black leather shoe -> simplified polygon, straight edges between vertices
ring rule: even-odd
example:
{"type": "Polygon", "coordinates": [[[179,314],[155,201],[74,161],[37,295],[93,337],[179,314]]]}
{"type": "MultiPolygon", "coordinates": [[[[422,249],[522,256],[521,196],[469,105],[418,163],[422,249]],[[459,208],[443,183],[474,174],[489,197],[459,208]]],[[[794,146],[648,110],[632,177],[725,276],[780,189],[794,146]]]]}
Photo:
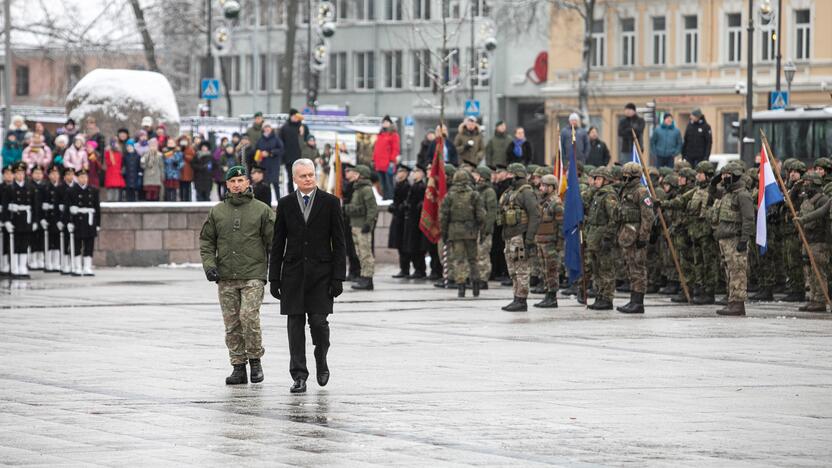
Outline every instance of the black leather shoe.
{"type": "Polygon", "coordinates": [[[435,272],[431,272],[431,273],[427,278],[428,280],[435,281],[441,278],[443,278],[442,277],[441,273],[435,272]]]}
{"type": "Polygon", "coordinates": [[[327,372],[322,372],[317,374],[316,378],[319,385],[319,386],[323,387],[326,386],[329,380],[330,375],[329,371],[325,371],[327,372]]]}
{"type": "Polygon", "coordinates": [[[233,373],[226,378],[226,385],[232,385],[247,384],[248,382],[246,371],[246,364],[239,364],[233,366],[233,373]]]}
{"type": "Polygon", "coordinates": [[[396,274],[392,276],[392,278],[399,279],[403,278],[407,278],[409,275],[409,273],[404,271],[401,271],[396,274]]]}
{"type": "Polygon", "coordinates": [[[412,280],[421,280],[426,278],[427,277],[425,272],[423,271],[421,272],[415,272],[407,277],[407,279],[412,280]]]}
{"type": "Polygon", "coordinates": [[[782,300],[782,301],[787,302],[801,302],[805,301],[805,293],[801,292],[794,292],[787,294],[782,300]]]}
{"type": "Polygon", "coordinates": [[[290,389],[290,393],[305,393],[306,391],[306,380],[304,379],[297,379],[294,383],[290,389]]]}
{"type": "Polygon", "coordinates": [[[262,368],[260,359],[249,359],[250,367],[250,379],[252,383],[258,383],[264,381],[264,376],[262,368]]]}

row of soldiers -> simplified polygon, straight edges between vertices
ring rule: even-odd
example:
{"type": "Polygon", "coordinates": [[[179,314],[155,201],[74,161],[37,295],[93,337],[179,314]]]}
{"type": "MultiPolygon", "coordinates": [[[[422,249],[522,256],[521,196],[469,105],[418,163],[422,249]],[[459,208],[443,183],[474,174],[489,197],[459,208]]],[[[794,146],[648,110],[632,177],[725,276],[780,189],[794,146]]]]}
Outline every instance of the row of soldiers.
{"type": "Polygon", "coordinates": [[[24,162],[3,169],[3,180],[0,186],[0,275],[17,279],[30,278],[30,269],[76,276],[93,275],[92,260],[95,240],[100,224],[99,191],[89,185],[89,174],[84,168],[76,173],[72,168],[50,167],[45,176],[43,168],[35,167],[28,178],[24,162]]]}

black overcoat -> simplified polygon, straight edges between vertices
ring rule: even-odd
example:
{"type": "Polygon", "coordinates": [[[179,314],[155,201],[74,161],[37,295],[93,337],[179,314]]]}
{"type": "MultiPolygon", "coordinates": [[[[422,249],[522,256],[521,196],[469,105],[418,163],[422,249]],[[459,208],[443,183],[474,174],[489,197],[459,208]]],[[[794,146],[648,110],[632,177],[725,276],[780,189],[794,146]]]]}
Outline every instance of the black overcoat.
{"type": "Polygon", "coordinates": [[[405,225],[404,226],[405,219],[406,203],[410,188],[410,184],[406,181],[396,182],[394,189],[393,203],[389,207],[389,212],[393,215],[389,229],[388,248],[400,250],[404,250],[403,241],[405,225]]]}
{"type": "Polygon", "coordinates": [[[345,234],[339,198],[317,189],[309,218],[305,223],[296,192],[279,199],[270,259],[269,282],[280,281],[282,295],[280,301],[281,315],[332,314],[333,302],[329,289],[332,280],[345,281],[346,270],[345,234]]]}

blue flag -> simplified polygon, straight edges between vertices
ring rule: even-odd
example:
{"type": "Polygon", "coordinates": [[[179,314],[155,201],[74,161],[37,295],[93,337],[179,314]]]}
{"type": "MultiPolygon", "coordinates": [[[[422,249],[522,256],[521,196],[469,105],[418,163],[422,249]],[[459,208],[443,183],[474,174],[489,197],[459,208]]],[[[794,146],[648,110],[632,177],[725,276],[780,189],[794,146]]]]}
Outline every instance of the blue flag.
{"type": "MultiPolygon", "coordinates": [[[[639,156],[635,142],[634,141],[632,152],[632,162],[639,164],[640,168],[642,165],[641,160],[639,156]]],[[[642,173],[641,180],[641,185],[646,187],[648,185],[645,177],[642,173]]]]}
{"type": "Polygon", "coordinates": [[[565,239],[565,263],[568,273],[570,284],[574,283],[583,273],[581,253],[581,236],[580,227],[584,217],[583,202],[581,196],[576,164],[575,147],[574,142],[571,146],[570,159],[567,176],[567,187],[565,199],[563,226],[563,231],[565,239]]]}

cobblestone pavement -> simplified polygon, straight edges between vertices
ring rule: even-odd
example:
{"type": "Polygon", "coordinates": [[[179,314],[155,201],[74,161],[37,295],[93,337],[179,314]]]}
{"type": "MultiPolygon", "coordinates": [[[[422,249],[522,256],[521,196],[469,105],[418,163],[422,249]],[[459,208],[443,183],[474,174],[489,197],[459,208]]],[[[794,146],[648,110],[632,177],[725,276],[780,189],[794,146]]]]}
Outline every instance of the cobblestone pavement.
{"type": "Polygon", "coordinates": [[[791,304],[749,305],[747,318],[717,318],[712,307],[681,306],[659,297],[647,297],[647,315],[635,317],[588,311],[571,299],[561,299],[561,309],[511,314],[498,309],[510,299],[510,289],[493,286],[478,299],[456,299],[454,292],[390,278],[390,269],[378,272],[375,292],[344,292],[332,317],[331,383],[322,390],[311,376],[307,395],[290,395],[285,322],[272,298],[263,307],[265,383],[234,387],[223,385],[229,369],[215,287],[197,269],[148,269],[100,269],[94,279],[36,275],[30,282],[0,282],[0,465],[223,466],[241,462],[272,466],[340,466],[573,465],[771,466],[828,465],[832,457],[832,314],[804,314],[791,304]]]}

